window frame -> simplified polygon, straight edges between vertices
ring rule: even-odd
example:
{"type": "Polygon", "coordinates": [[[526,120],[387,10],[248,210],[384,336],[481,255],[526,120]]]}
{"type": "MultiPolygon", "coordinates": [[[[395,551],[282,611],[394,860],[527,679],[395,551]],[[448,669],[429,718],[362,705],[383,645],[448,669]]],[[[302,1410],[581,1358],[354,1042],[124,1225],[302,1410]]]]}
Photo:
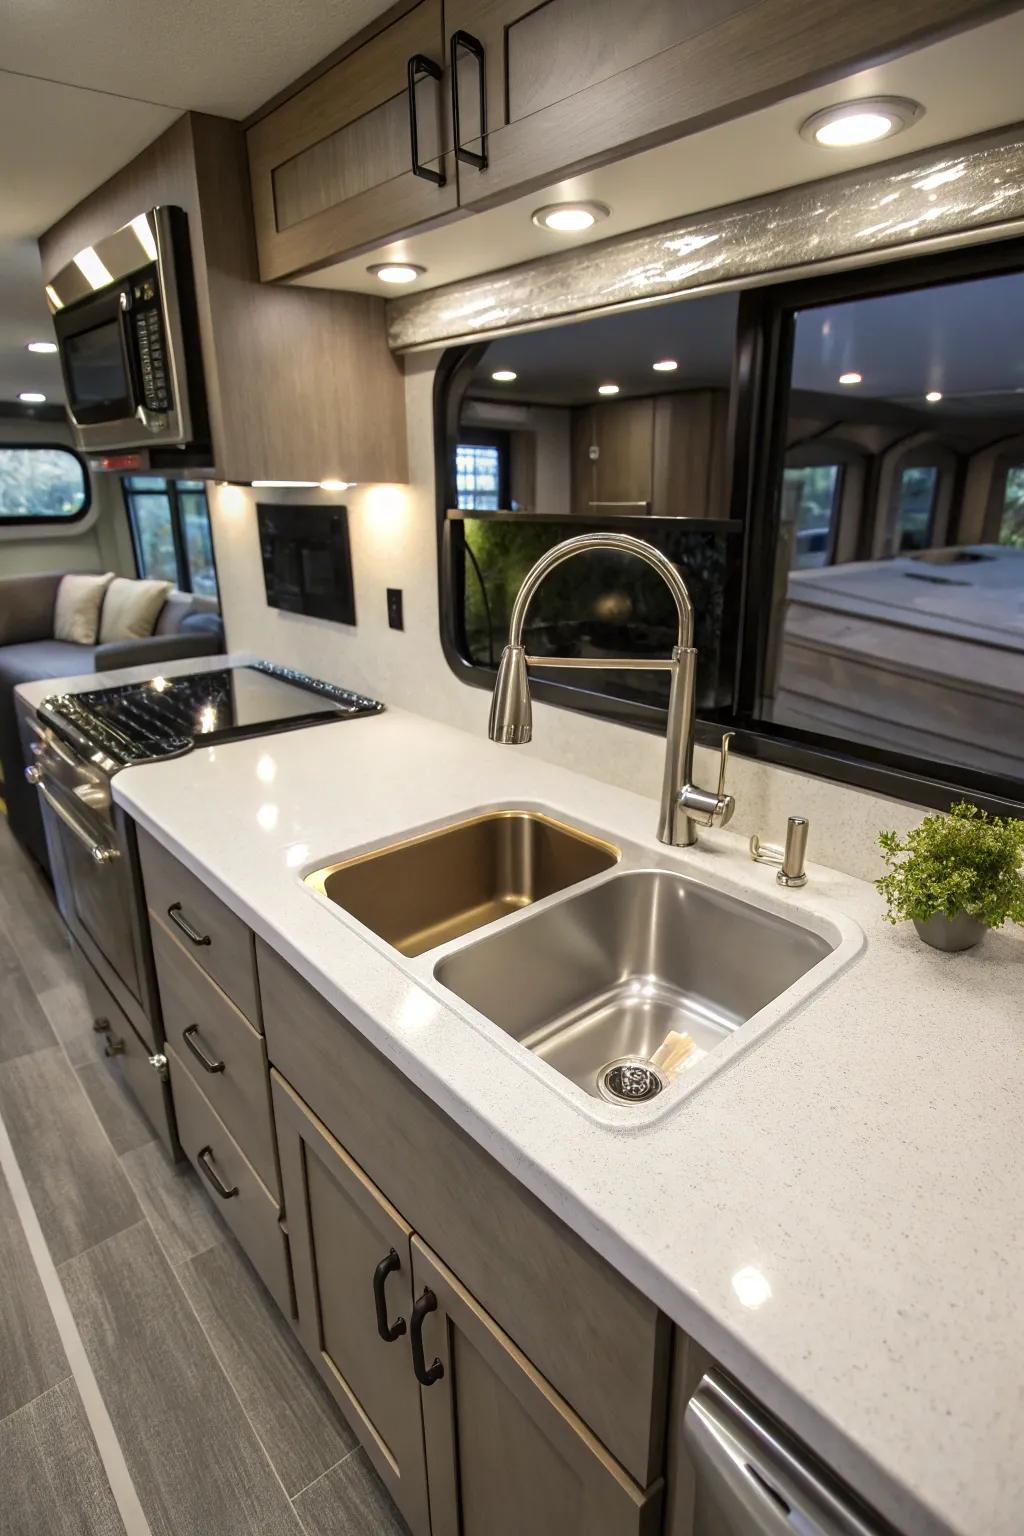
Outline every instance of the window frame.
{"type": "MultiPolygon", "coordinates": [[[[726,448],[731,470],[730,518],[744,524],[737,634],[727,637],[727,648],[735,654],[732,709],[696,718],[695,734],[699,744],[717,748],[726,729],[734,732],[733,751],[759,761],[942,811],[966,794],[982,808],[997,814],[1024,815],[1024,786],[1020,780],[855,743],[824,733],[811,733],[760,719],[756,706],[761,691],[771,618],[771,585],[781,508],[782,471],[785,465],[794,317],[799,309],[970,279],[1024,271],[1024,240],[1017,238],[898,259],[744,289],[740,297],[726,448]]],[[[434,434],[440,639],[449,668],[467,685],[492,690],[495,671],[469,661],[460,646],[457,572],[448,507],[455,507],[454,456],[461,396],[491,341],[448,348],[441,356],[434,378],[434,434]]],[[[664,735],[666,711],[544,679],[535,679],[531,691],[540,701],[664,735]]]]}
{"type": "Polygon", "coordinates": [[[66,443],[46,440],[20,441],[0,442],[0,450],[57,451],[67,454],[76,460],[81,470],[85,492],[85,500],[82,507],[74,514],[53,516],[39,515],[24,517],[0,515],[0,529],[44,528],[54,530],[64,530],[80,524],[89,516],[93,505],[93,491],[91,477],[86,459],[76,448],[66,443]]]}
{"type": "MultiPolygon", "coordinates": [[[[168,500],[170,507],[171,529],[176,569],[175,589],[193,595],[192,574],[189,564],[184,532],[184,513],[179,500],[178,481],[180,477],[165,476],[157,472],[146,477],[164,479],[163,488],[131,489],[128,482],[136,476],[127,474],[120,476],[122,496],[131,540],[136,576],[146,580],[142,566],[140,540],[131,501],[132,496],[161,496],[168,500]]],[[[207,508],[207,515],[210,531],[210,544],[216,587],[216,600],[219,607],[221,590],[207,486],[203,480],[203,492],[207,508]]]]}

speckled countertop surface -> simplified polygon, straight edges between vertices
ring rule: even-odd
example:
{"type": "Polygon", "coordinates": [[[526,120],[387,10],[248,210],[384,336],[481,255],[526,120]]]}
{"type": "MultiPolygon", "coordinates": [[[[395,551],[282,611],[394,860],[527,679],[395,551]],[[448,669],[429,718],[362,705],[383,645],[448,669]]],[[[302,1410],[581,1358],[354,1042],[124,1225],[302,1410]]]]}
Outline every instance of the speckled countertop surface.
{"type": "Polygon", "coordinates": [[[906,1535],[1020,1536],[1024,1506],[1024,1188],[1021,1127],[1024,1087],[1024,942],[1006,933],[989,934],[979,950],[952,957],[924,948],[910,929],[890,930],[871,886],[813,865],[805,891],[779,892],[771,869],[752,864],[740,837],[707,833],[697,849],[665,851],[655,840],[655,802],[397,710],[386,715],[196,751],[184,758],[123,771],[114,781],[117,801],[203,879],[453,1118],[689,1332],[906,1535]],[[745,896],[841,940],[841,961],[824,987],[806,986],[794,1012],[767,1027],[649,1124],[586,1115],[554,1075],[429,981],[429,967],[407,962],[300,883],[304,868],[486,805],[531,803],[629,846],[636,856],[745,896]]]}

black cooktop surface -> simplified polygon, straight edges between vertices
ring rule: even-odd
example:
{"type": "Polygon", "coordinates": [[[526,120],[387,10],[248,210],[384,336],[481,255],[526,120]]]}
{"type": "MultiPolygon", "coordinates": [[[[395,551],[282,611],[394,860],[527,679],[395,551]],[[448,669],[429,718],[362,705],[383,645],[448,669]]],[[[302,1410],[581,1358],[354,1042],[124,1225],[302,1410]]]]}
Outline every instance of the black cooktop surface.
{"type": "Polygon", "coordinates": [[[376,713],[384,708],[377,701],[290,670],[260,662],[168,678],[157,676],[145,682],[48,698],[43,709],[59,730],[61,722],[70,726],[77,736],[121,766],[178,754],[197,744],[209,744],[376,713]]]}

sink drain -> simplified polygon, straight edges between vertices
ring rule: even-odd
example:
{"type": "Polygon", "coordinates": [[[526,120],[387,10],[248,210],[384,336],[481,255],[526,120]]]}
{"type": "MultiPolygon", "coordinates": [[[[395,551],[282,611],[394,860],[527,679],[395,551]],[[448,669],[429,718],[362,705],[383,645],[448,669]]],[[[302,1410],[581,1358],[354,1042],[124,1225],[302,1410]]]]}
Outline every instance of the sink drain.
{"type": "Polygon", "coordinates": [[[609,1102],[633,1104],[644,1102],[656,1096],[666,1085],[666,1077],[649,1061],[641,1058],[625,1057],[606,1064],[597,1074],[597,1086],[602,1097],[609,1102]]]}

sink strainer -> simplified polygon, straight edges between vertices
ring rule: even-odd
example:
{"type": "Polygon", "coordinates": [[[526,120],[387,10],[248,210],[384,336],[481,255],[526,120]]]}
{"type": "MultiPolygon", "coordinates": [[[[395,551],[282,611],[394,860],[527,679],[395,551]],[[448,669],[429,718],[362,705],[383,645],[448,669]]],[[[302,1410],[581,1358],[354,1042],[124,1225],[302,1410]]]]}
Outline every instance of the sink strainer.
{"type": "Polygon", "coordinates": [[[648,1060],[635,1057],[625,1057],[614,1060],[602,1067],[597,1075],[598,1090],[604,1099],[611,1102],[633,1104],[644,1102],[656,1096],[666,1085],[665,1076],[648,1060]]]}

